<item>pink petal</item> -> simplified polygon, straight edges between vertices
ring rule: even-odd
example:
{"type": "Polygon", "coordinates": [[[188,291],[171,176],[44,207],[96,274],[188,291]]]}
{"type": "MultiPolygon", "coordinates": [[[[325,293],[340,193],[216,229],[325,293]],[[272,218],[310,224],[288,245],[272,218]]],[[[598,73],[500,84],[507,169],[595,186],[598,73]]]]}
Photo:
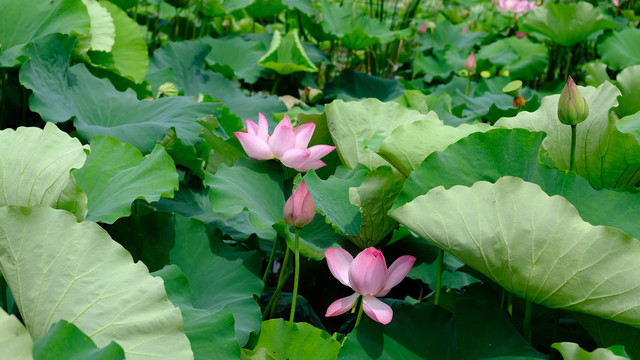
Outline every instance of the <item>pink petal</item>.
{"type": "Polygon", "coordinates": [[[332,248],[327,248],[325,251],[325,255],[329,269],[333,276],[340,281],[343,285],[351,287],[349,281],[349,267],[353,260],[353,258],[349,252],[341,248],[334,247],[332,248]]]}
{"type": "Polygon", "coordinates": [[[343,314],[350,310],[355,305],[357,300],[360,295],[355,292],[353,295],[339,299],[333,302],[328,308],[325,315],[327,317],[335,316],[343,314]]]}
{"type": "Polygon", "coordinates": [[[293,168],[297,170],[305,164],[312,153],[307,149],[299,149],[293,148],[295,149],[290,149],[285,152],[280,158],[281,162],[286,166],[290,168],[293,168]]]}
{"type": "Polygon", "coordinates": [[[272,152],[275,157],[281,159],[285,152],[289,150],[294,149],[296,144],[296,136],[292,128],[289,118],[285,114],[285,117],[276,127],[268,142],[272,152]]]}
{"type": "Polygon", "coordinates": [[[257,136],[250,134],[242,132],[234,132],[234,134],[237,138],[242,146],[249,157],[259,160],[267,160],[272,159],[271,151],[268,144],[257,136]]]}
{"type": "Polygon", "coordinates": [[[382,252],[372,247],[369,247],[360,252],[354,259],[349,268],[349,282],[355,291],[362,295],[375,295],[383,290],[387,279],[387,269],[385,259],[382,252]]]}
{"type": "Polygon", "coordinates": [[[373,320],[383,324],[387,324],[392,321],[393,316],[393,312],[390,306],[373,296],[363,296],[363,309],[366,314],[373,320]]]}
{"type": "Polygon", "coordinates": [[[317,169],[327,165],[323,161],[319,160],[311,161],[311,162],[307,160],[302,164],[296,167],[294,167],[294,169],[300,172],[306,172],[311,169],[317,169]]]}
{"type": "Polygon", "coordinates": [[[384,289],[380,293],[375,295],[380,297],[385,296],[390,290],[392,288],[401,282],[406,276],[414,264],[416,260],[415,256],[408,255],[399,257],[396,261],[395,260],[389,268],[387,274],[387,280],[384,289]]]}
{"type": "Polygon", "coordinates": [[[308,149],[310,152],[309,160],[307,161],[314,161],[320,159],[335,149],[335,146],[323,145],[316,145],[309,148],[308,149]]]}
{"type": "Polygon", "coordinates": [[[315,215],[315,205],[312,197],[309,192],[305,182],[303,179],[290,197],[286,202],[284,208],[284,217],[287,224],[300,228],[310,223],[313,219],[315,215]]]}
{"type": "Polygon", "coordinates": [[[311,139],[316,126],[315,123],[307,123],[300,126],[294,131],[296,136],[296,148],[301,149],[306,149],[311,139]]]}

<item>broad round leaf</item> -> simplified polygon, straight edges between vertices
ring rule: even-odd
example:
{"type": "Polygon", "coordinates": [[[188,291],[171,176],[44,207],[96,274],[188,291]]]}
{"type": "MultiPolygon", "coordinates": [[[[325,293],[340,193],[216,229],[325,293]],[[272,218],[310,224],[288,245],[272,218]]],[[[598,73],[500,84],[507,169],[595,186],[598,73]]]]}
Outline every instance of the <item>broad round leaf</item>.
{"type": "Polygon", "coordinates": [[[82,168],[73,172],[78,185],[87,194],[89,209],[87,215],[88,220],[112,223],[120,217],[128,216],[131,212],[131,204],[135,199],[142,198],[150,202],[156,201],[163,197],[171,197],[178,188],[178,176],[173,161],[161,145],[157,145],[148,157],[143,157],[139,150],[130,144],[122,143],[116,139],[108,136],[97,136],[91,140],[91,154],[82,168]]]}
{"type": "Polygon", "coordinates": [[[78,36],[78,45],[83,53],[89,50],[106,51],[111,51],[116,37],[116,31],[112,16],[109,13],[105,8],[101,6],[98,0],[81,0],[87,8],[90,19],[90,33],[86,36],[78,36]]]}
{"type": "Polygon", "coordinates": [[[353,169],[359,162],[372,169],[382,165],[390,165],[386,161],[374,152],[363,145],[364,140],[371,139],[375,136],[387,136],[398,126],[411,123],[420,120],[427,120],[433,122],[440,122],[435,115],[424,115],[416,111],[408,109],[399,104],[391,102],[384,103],[376,99],[367,99],[357,102],[345,102],[341,100],[337,100],[326,106],[326,116],[328,128],[337,147],[337,151],[345,165],[353,169]]]}
{"type": "Polygon", "coordinates": [[[76,41],[71,37],[55,34],[33,42],[26,51],[31,57],[20,69],[20,82],[29,89],[33,90],[30,100],[30,109],[39,113],[46,122],[63,122],[75,117],[74,122],[80,136],[87,140],[96,135],[107,135],[112,136],[123,142],[129,142],[145,153],[150,152],[158,141],[162,139],[168,130],[173,127],[184,143],[193,144],[200,142],[199,131],[201,127],[195,120],[200,117],[219,112],[220,104],[201,104],[188,97],[169,97],[156,100],[138,100],[136,94],[131,90],[120,92],[115,89],[108,79],[98,79],[87,70],[84,64],[79,64],[69,68],[70,55],[76,41]]]}
{"type": "Polygon", "coordinates": [[[79,141],[60,130],[53,124],[46,124],[45,129],[20,127],[16,130],[8,129],[0,131],[0,191],[0,206],[12,205],[29,206],[41,204],[47,206],[66,209],[75,212],[80,220],[86,213],[86,196],[77,190],[75,181],[69,173],[71,169],[82,167],[85,161],[86,155],[83,147],[79,141]]]}
{"type": "Polygon", "coordinates": [[[104,49],[96,48],[91,49],[100,51],[90,51],[89,54],[92,64],[115,72],[137,83],[142,83],[148,69],[148,53],[145,39],[145,35],[136,21],[132,19],[121,9],[108,1],[104,1],[99,4],[106,9],[112,18],[115,25],[115,37],[113,45],[106,53],[104,49]]]}
{"type": "Polygon", "coordinates": [[[629,44],[637,44],[640,40],[640,29],[629,27],[627,27],[619,32],[615,32],[598,44],[598,51],[601,55],[602,61],[608,65],[612,70],[620,70],[632,65],[640,64],[640,49],[636,46],[629,46],[629,44]]]}
{"type": "Polygon", "coordinates": [[[309,72],[318,72],[317,68],[309,59],[304,50],[299,37],[298,30],[294,29],[288,33],[283,37],[277,29],[274,33],[272,41],[269,50],[262,58],[258,60],[258,64],[273,70],[282,75],[285,75],[300,71],[309,72]]]}
{"type": "Polygon", "coordinates": [[[591,352],[582,349],[578,344],[569,342],[553,343],[551,347],[557,350],[562,354],[563,359],[568,360],[626,360],[631,359],[624,351],[623,346],[616,346],[609,348],[598,348],[591,352]]]}
{"type": "Polygon", "coordinates": [[[20,321],[13,315],[9,315],[0,307],[0,347],[2,350],[3,356],[9,359],[20,360],[32,360],[33,341],[28,331],[20,321]]]}
{"type": "Polygon", "coordinates": [[[618,87],[622,94],[618,108],[616,110],[616,114],[621,118],[628,115],[633,115],[640,111],[640,65],[634,65],[626,68],[619,73],[616,78],[618,87]]]}
{"type": "Polygon", "coordinates": [[[275,358],[280,360],[312,358],[317,359],[336,359],[340,350],[340,343],[336,340],[332,338],[330,334],[307,323],[294,323],[286,322],[282,319],[272,319],[263,322],[260,331],[257,341],[251,346],[253,349],[266,348],[275,358]]]}
{"type": "Polygon", "coordinates": [[[123,349],[117,344],[113,342],[102,348],[98,348],[94,342],[75,325],[64,320],[60,320],[51,327],[45,336],[34,341],[33,350],[34,358],[38,360],[56,360],[61,359],[78,360],[82,359],[101,360],[122,360],[126,358],[123,349]]]}
{"type": "Polygon", "coordinates": [[[130,254],[110,238],[108,234],[97,224],[87,221],[80,223],[68,212],[41,206],[26,208],[11,206],[0,208],[0,268],[14,296],[16,303],[31,334],[35,339],[44,336],[52,325],[62,319],[74,324],[94,341],[100,348],[114,341],[123,348],[128,359],[193,359],[188,339],[185,335],[180,311],[169,302],[161,280],[150,276],[146,267],[140,262],[134,264],[130,254]]]}
{"type": "Polygon", "coordinates": [[[81,0],[53,0],[49,1],[35,0],[16,1],[12,0],[0,0],[0,7],[2,14],[2,21],[0,21],[0,42],[2,46],[0,54],[0,67],[11,67],[19,64],[16,58],[20,53],[20,48],[36,38],[55,33],[68,33],[89,34],[90,19],[87,9],[81,0]]]}
{"type": "Polygon", "coordinates": [[[392,212],[391,216],[425,239],[429,240],[495,281],[508,291],[527,300],[552,308],[560,308],[587,313],[640,327],[640,288],[635,281],[628,280],[640,278],[640,270],[637,259],[640,255],[640,242],[617,229],[604,226],[594,226],[582,220],[573,206],[565,199],[559,196],[548,197],[538,185],[525,182],[521,179],[507,176],[500,179],[494,184],[482,181],[476,183],[471,187],[455,186],[448,190],[438,187],[392,212]]]}
{"type": "Polygon", "coordinates": [[[581,1],[574,4],[567,4],[546,2],[545,4],[526,14],[520,30],[524,32],[537,32],[543,34],[556,43],[566,46],[571,46],[585,39],[593,33],[599,30],[616,28],[617,24],[613,21],[605,18],[600,11],[596,9],[588,2],[581,1]]]}

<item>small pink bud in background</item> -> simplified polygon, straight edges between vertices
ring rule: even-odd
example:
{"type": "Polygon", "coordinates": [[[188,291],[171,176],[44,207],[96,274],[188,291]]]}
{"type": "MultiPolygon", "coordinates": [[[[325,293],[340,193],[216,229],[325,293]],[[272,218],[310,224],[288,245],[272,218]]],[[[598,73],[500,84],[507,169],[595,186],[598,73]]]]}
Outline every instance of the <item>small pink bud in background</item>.
{"type": "Polygon", "coordinates": [[[462,31],[463,34],[466,34],[467,32],[467,28],[463,28],[462,31]]]}
{"type": "Polygon", "coordinates": [[[420,35],[424,35],[426,33],[427,29],[426,23],[422,22],[419,27],[418,31],[420,35]]]}
{"type": "Polygon", "coordinates": [[[465,62],[464,67],[467,70],[472,73],[474,73],[476,69],[477,64],[475,59],[474,52],[472,51],[465,62]]]}
{"type": "Polygon", "coordinates": [[[310,223],[313,219],[315,215],[315,204],[303,179],[285,204],[284,209],[284,215],[285,221],[288,225],[300,228],[310,223]]]}
{"type": "Polygon", "coordinates": [[[619,7],[620,3],[619,0],[612,0],[613,4],[615,7],[619,7]]]}
{"type": "Polygon", "coordinates": [[[523,32],[516,31],[515,34],[517,38],[523,38],[527,36],[527,33],[521,33],[523,32]]]}

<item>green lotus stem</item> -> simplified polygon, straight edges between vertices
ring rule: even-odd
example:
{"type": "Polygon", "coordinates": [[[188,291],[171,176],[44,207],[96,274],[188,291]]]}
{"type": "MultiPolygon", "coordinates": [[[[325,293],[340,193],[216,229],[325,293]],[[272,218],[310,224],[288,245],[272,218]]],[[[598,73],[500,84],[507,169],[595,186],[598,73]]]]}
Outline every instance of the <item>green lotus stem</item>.
{"type": "Polygon", "coordinates": [[[577,134],[576,130],[577,126],[577,124],[573,125],[571,125],[571,143],[570,164],[570,170],[571,172],[575,172],[575,151],[577,134]]]}
{"type": "Polygon", "coordinates": [[[533,304],[530,300],[526,300],[525,309],[525,311],[523,323],[523,334],[526,340],[530,343],[531,343],[532,337],[531,324],[532,310],[533,304]]]}
{"type": "Polygon", "coordinates": [[[177,38],[179,30],[179,20],[180,8],[176,8],[174,19],[175,20],[174,37],[174,41],[176,37],[177,38]]]}
{"type": "Polygon", "coordinates": [[[363,311],[363,298],[361,295],[358,302],[358,313],[354,327],[355,328],[358,326],[362,317],[363,311]]]}
{"type": "Polygon", "coordinates": [[[276,79],[275,80],[273,86],[271,90],[271,95],[277,95],[276,91],[283,75],[278,75],[280,74],[276,75],[276,79]]]}
{"type": "Polygon", "coordinates": [[[270,306],[271,307],[269,317],[273,317],[275,313],[275,306],[280,296],[281,290],[286,280],[285,278],[285,274],[288,266],[288,262],[290,253],[288,246],[285,251],[285,255],[280,272],[277,285],[273,295],[269,302],[269,303],[265,309],[265,314],[270,306]]]}
{"type": "Polygon", "coordinates": [[[0,100],[0,129],[4,129],[6,126],[6,94],[6,84],[7,82],[5,78],[6,77],[6,73],[4,69],[0,69],[0,88],[2,92],[1,92],[3,95],[0,100]]]}
{"type": "Polygon", "coordinates": [[[292,323],[294,319],[295,314],[296,304],[298,289],[300,264],[299,255],[299,244],[300,228],[296,228],[294,247],[294,261],[295,265],[294,272],[294,281],[291,307],[290,316],[289,322],[292,323]]]}
{"type": "Polygon", "coordinates": [[[277,236],[275,240],[274,238],[274,242],[270,256],[263,276],[262,279],[263,284],[266,284],[266,281],[268,277],[268,275],[273,263],[278,242],[277,236]]]}
{"type": "Polygon", "coordinates": [[[443,260],[444,252],[441,248],[438,251],[436,267],[436,286],[435,293],[434,304],[437,305],[439,304],[440,294],[441,292],[442,282],[443,260]]]}
{"type": "Polygon", "coordinates": [[[507,301],[507,310],[511,318],[513,315],[513,304],[512,293],[509,292],[508,294],[507,301]]]}
{"type": "Polygon", "coordinates": [[[469,73],[469,76],[467,78],[467,83],[465,92],[465,96],[469,97],[471,81],[471,76],[469,73]]]}

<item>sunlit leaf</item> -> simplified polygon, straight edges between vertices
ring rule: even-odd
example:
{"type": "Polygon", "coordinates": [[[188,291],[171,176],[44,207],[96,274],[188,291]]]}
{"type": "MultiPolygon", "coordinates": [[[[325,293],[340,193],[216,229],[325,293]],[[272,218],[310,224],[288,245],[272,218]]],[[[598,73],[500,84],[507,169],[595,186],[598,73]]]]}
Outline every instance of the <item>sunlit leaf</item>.
{"type": "Polygon", "coordinates": [[[4,310],[0,308],[0,346],[3,350],[3,355],[10,359],[21,360],[33,360],[32,354],[33,344],[30,334],[24,326],[19,319],[12,315],[7,314],[4,310]]]}
{"type": "Polygon", "coordinates": [[[608,37],[598,44],[598,53],[601,54],[601,60],[614,70],[621,70],[632,65],[640,64],[640,49],[635,46],[629,46],[629,44],[637,43],[640,39],[640,30],[632,27],[627,27],[619,32],[614,32],[608,37]]]}
{"type": "Polygon", "coordinates": [[[4,231],[0,233],[0,268],[13,294],[21,314],[32,336],[38,338],[44,336],[53,324],[63,319],[76,325],[81,331],[90,336],[97,346],[102,347],[114,341],[123,348],[128,359],[144,359],[151,357],[162,359],[192,359],[193,355],[183,329],[183,323],[179,310],[168,301],[162,282],[150,276],[146,267],[140,262],[134,263],[129,253],[111,239],[101,227],[90,221],[78,223],[73,215],[65,211],[42,206],[27,208],[10,206],[0,208],[0,226],[4,231]]]}
{"type": "Polygon", "coordinates": [[[582,349],[578,344],[569,342],[553,343],[551,347],[559,351],[565,360],[619,360],[632,359],[625,352],[623,346],[615,346],[607,349],[599,348],[591,352],[582,349]]]}
{"type": "Polygon", "coordinates": [[[298,34],[298,30],[294,29],[288,33],[283,38],[278,30],[274,32],[271,45],[268,51],[262,58],[258,60],[258,64],[273,70],[282,75],[285,75],[300,71],[309,72],[318,72],[317,67],[310,61],[303,48],[298,34]]]}

